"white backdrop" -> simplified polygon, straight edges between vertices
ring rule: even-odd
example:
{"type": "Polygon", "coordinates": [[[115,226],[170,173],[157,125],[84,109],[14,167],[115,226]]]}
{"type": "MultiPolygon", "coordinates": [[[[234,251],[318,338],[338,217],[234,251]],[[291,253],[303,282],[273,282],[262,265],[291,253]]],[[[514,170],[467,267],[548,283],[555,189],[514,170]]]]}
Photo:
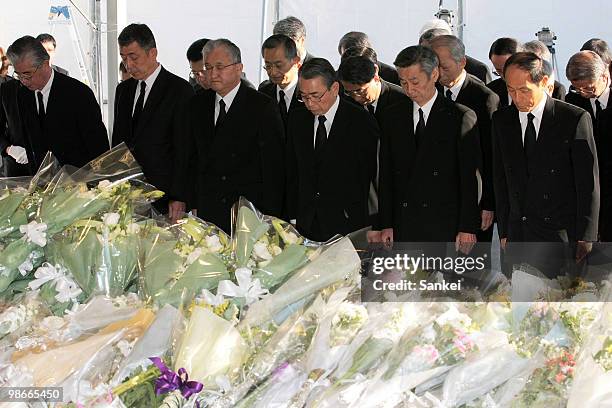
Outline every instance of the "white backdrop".
{"type": "MultiPolygon", "coordinates": [[[[183,0],[172,2],[165,0],[119,0],[119,27],[103,27],[113,35],[130,22],[143,22],[151,27],[157,39],[160,60],[166,68],[184,78],[188,78],[188,64],[185,57],[186,49],[193,40],[203,37],[213,38],[227,37],[241,47],[246,74],[252,82],[258,83],[261,64],[260,52],[263,0],[227,0],[223,2],[208,0],[183,0]]],[[[543,26],[549,26],[557,35],[556,47],[561,81],[568,85],[564,72],[567,60],[587,38],[600,37],[612,43],[612,25],[606,20],[612,13],[612,1],[596,0],[582,0],[579,7],[575,0],[515,0],[511,1],[466,0],[466,25],[463,37],[469,54],[490,65],[488,61],[488,49],[494,39],[501,36],[513,36],[523,41],[535,39],[535,33],[543,26]]],[[[432,18],[438,6],[439,0],[385,0],[378,2],[367,0],[280,0],[279,14],[281,18],[292,14],[305,21],[308,35],[308,48],[314,55],[327,58],[336,66],[339,60],[336,49],[339,38],[348,31],[357,30],[368,33],[382,61],[391,64],[399,50],[418,41],[418,32],[424,21],[432,18]]],[[[6,49],[11,42],[23,35],[51,31],[47,18],[50,2],[46,0],[21,0],[5,6],[0,14],[0,45],[6,49]]],[[[58,26],[55,31],[58,47],[55,62],[78,77],[78,67],[67,30],[58,26]]],[[[90,51],[90,32],[80,15],[73,13],[86,51],[90,51]]],[[[271,12],[265,26],[266,36],[271,34],[274,16],[271,12]]],[[[89,13],[90,0],[75,0],[85,13],[89,13]]],[[[456,9],[456,0],[444,2],[446,8],[456,9]]],[[[103,11],[107,0],[102,0],[103,11]]]]}

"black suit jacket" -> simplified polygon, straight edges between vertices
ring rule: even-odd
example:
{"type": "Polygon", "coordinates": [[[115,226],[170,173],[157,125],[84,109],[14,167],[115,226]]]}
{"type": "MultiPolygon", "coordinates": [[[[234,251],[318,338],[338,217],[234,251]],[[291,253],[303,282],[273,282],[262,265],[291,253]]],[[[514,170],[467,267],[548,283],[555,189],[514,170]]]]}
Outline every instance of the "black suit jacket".
{"type": "Polygon", "coordinates": [[[311,240],[324,241],[336,234],[344,235],[369,225],[368,200],[368,193],[376,172],[376,150],[379,132],[376,122],[366,110],[340,99],[339,104],[326,142],[321,152],[314,153],[315,116],[306,109],[297,110],[289,119],[288,128],[287,157],[287,206],[289,219],[296,219],[298,230],[311,240]]]}
{"type": "Polygon", "coordinates": [[[563,101],[565,101],[566,91],[564,85],[559,82],[555,80],[554,85],[554,87],[552,95],[553,98],[563,101]]]}
{"type": "Polygon", "coordinates": [[[24,176],[32,175],[35,170],[30,168],[36,167],[29,164],[23,165],[19,164],[11,157],[6,152],[6,148],[12,145],[24,147],[28,150],[31,150],[31,146],[24,130],[24,123],[21,118],[21,114],[18,96],[21,85],[19,81],[14,80],[5,82],[0,87],[0,150],[4,161],[5,175],[9,177],[24,176]]]}
{"type": "Polygon", "coordinates": [[[469,73],[473,75],[486,84],[490,81],[490,74],[487,65],[483,63],[478,60],[466,55],[466,61],[465,70],[469,73]]]}
{"type": "MultiPolygon", "coordinates": [[[[278,104],[278,96],[276,84],[275,84],[268,80],[264,80],[258,87],[258,91],[265,94],[278,104]]],[[[304,104],[298,100],[299,89],[296,84],[296,88],[293,94],[290,105],[288,107],[288,115],[296,109],[304,108],[304,104]]]]}
{"type": "Polygon", "coordinates": [[[601,197],[599,223],[599,237],[602,242],[612,242],[612,107],[609,107],[602,111],[601,117],[597,121],[597,130],[595,133],[595,140],[597,148],[597,155],[599,167],[601,197]]]}
{"type": "Polygon", "coordinates": [[[55,71],[46,107],[45,120],[41,127],[38,117],[35,93],[16,81],[3,85],[3,112],[8,128],[0,138],[0,146],[3,155],[6,155],[6,146],[17,145],[26,148],[29,163],[26,167],[16,164],[12,158],[7,159],[10,172],[16,171],[20,176],[25,172],[31,175],[37,171],[47,151],[51,151],[61,164],[81,167],[109,149],[108,137],[99,106],[91,89],[79,81],[55,71]]]}
{"type": "Polygon", "coordinates": [[[125,142],[142,168],[147,181],[167,195],[157,203],[158,209],[166,212],[168,199],[187,202],[193,199],[193,194],[190,190],[193,186],[188,179],[189,173],[189,158],[192,153],[188,147],[188,134],[189,130],[187,113],[189,101],[194,91],[187,81],[169,72],[162,67],[149,93],[136,128],[132,130],[132,115],[136,93],[139,81],[131,78],[117,85],[114,107],[115,113],[112,140],[113,146],[125,142]]]}
{"type": "Polygon", "coordinates": [[[510,102],[506,84],[503,78],[500,77],[486,84],[486,86],[498,95],[499,99],[499,109],[508,106],[510,102]]]}
{"type": "Polygon", "coordinates": [[[494,151],[494,180],[499,236],[515,242],[560,242],[565,235],[570,241],[582,240],[593,241],[597,239],[597,231],[599,207],[599,180],[595,142],[593,137],[591,120],[586,112],[569,104],[547,97],[546,103],[538,134],[534,160],[530,161],[527,169],[518,110],[513,105],[499,110],[493,115],[492,132],[494,151]]]}
{"type": "Polygon", "coordinates": [[[399,77],[396,69],[392,66],[384,63],[378,60],[379,74],[380,78],[388,82],[399,86],[400,84],[399,77]]]}
{"type": "Polygon", "coordinates": [[[417,150],[414,134],[413,101],[396,104],[384,111],[381,123],[380,176],[379,209],[381,228],[394,228],[394,240],[416,242],[454,242],[457,232],[476,233],[480,224],[478,201],[478,185],[476,173],[480,159],[480,148],[476,114],[465,106],[449,101],[439,92],[427,121],[425,139],[417,150]]]}
{"type": "Polygon", "coordinates": [[[483,190],[480,204],[480,208],[486,210],[495,211],[495,204],[493,188],[492,163],[492,157],[493,153],[491,141],[491,120],[493,113],[497,110],[499,103],[499,97],[483,83],[471,74],[467,74],[466,78],[457,96],[455,102],[462,104],[473,110],[477,116],[478,126],[480,137],[480,145],[482,152],[482,161],[481,174],[483,185],[483,190]]]}
{"type": "Polygon", "coordinates": [[[393,105],[401,102],[405,102],[409,100],[400,86],[394,84],[384,80],[381,80],[381,93],[378,100],[376,107],[375,114],[377,121],[380,121],[382,117],[382,112],[388,108],[393,105]]]}
{"type": "Polygon", "coordinates": [[[241,83],[238,91],[222,123],[215,130],[214,115],[216,93],[210,89],[193,97],[189,107],[189,113],[193,140],[197,153],[197,202],[198,216],[217,225],[225,231],[230,232],[231,206],[243,195],[265,214],[280,216],[283,205],[285,178],[284,128],[276,103],[265,95],[241,83]]]}

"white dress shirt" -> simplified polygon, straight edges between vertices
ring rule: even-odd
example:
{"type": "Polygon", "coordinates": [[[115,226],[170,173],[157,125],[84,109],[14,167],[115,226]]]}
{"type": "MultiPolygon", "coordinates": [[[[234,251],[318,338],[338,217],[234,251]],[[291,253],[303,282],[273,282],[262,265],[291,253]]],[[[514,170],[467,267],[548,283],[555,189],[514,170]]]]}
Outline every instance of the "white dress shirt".
{"type": "MultiPolygon", "coordinates": [[[[326,120],[324,123],[326,130],[326,136],[329,138],[330,131],[338,108],[339,102],[339,96],[337,96],[335,102],[330,108],[323,116],[325,116],[326,120]]],[[[319,123],[319,115],[316,115],[314,121],[313,144],[315,147],[316,139],[316,134],[319,123]]]]}
{"type": "Polygon", "coordinates": [[[421,107],[415,102],[413,102],[413,123],[414,127],[413,131],[416,132],[416,128],[420,118],[418,110],[422,108],[424,120],[426,125],[431,110],[434,103],[438,95],[438,91],[436,90],[433,97],[421,107]]]}
{"type": "Polygon", "coordinates": [[[467,75],[466,71],[464,69],[460,75],[459,79],[451,88],[444,87],[444,96],[446,96],[448,88],[449,89],[450,89],[452,94],[452,100],[455,101],[466,79],[467,75]]]}
{"type": "Polygon", "coordinates": [[[519,112],[519,118],[521,127],[523,144],[524,142],[525,134],[528,121],[527,113],[533,113],[534,117],[533,121],[536,132],[536,140],[537,140],[542,119],[544,109],[548,96],[546,93],[539,104],[530,112],[519,112]]]}
{"type": "Polygon", "coordinates": [[[602,109],[603,110],[607,108],[610,92],[610,87],[609,80],[604,91],[599,97],[595,98],[590,98],[590,101],[593,112],[596,114],[596,108],[595,101],[598,99],[602,109]]]}
{"type": "Polygon", "coordinates": [[[232,103],[236,96],[240,87],[241,83],[240,81],[232,90],[222,97],[217,93],[215,96],[215,109],[214,120],[216,125],[216,123],[219,115],[220,107],[219,103],[222,98],[225,104],[225,110],[226,114],[228,113],[232,103]]]}
{"type": "Polygon", "coordinates": [[[52,68],[51,73],[51,75],[49,79],[43,88],[39,91],[35,91],[35,98],[37,106],[37,111],[40,112],[40,108],[38,105],[38,97],[36,94],[37,92],[41,92],[43,97],[44,111],[45,113],[47,110],[49,97],[52,85],[52,83],[54,79],[54,71],[52,68]]]}
{"type": "Polygon", "coordinates": [[[145,87],[145,91],[143,103],[143,109],[146,104],[147,99],[153,86],[155,81],[159,74],[161,70],[162,66],[158,63],[157,68],[144,80],[140,80],[138,81],[133,104],[133,113],[135,109],[138,98],[140,94],[141,84],[143,81],[146,85],[145,87]]]}
{"type": "Polygon", "coordinates": [[[298,79],[297,75],[291,83],[284,89],[280,88],[280,86],[276,85],[276,93],[277,101],[281,102],[280,101],[280,96],[279,91],[281,91],[282,90],[285,94],[285,101],[287,109],[289,109],[294,94],[297,88],[298,79]]]}

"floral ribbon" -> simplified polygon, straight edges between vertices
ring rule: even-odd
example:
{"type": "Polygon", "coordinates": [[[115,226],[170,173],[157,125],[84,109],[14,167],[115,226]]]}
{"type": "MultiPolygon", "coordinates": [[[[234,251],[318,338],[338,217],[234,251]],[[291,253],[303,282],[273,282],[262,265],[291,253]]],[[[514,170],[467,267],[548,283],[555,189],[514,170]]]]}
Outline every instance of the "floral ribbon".
{"type": "Polygon", "coordinates": [[[178,373],[173,371],[165,365],[161,359],[157,357],[150,358],[150,360],[158,367],[161,372],[161,374],[156,381],[155,384],[156,395],[159,395],[169,393],[175,390],[179,390],[184,398],[188,399],[193,395],[198,394],[203,388],[203,384],[196,381],[189,381],[187,371],[183,368],[179,368],[178,373]]]}

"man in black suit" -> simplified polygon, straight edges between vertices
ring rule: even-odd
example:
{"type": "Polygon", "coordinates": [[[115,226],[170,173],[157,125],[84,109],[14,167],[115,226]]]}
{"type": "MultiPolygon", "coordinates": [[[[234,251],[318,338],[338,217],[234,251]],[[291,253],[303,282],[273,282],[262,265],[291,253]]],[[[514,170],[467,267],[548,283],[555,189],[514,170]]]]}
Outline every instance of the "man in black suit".
{"type": "Polygon", "coordinates": [[[262,46],[262,56],[264,60],[264,68],[268,75],[269,79],[261,83],[259,87],[259,91],[267,95],[277,103],[283,122],[286,128],[288,115],[296,109],[304,105],[297,99],[299,91],[297,90],[298,76],[298,71],[301,65],[296,46],[294,41],[285,35],[277,34],[266,39],[262,46]]]}
{"type": "Polygon", "coordinates": [[[19,80],[10,82],[2,86],[2,112],[0,120],[0,147],[2,154],[7,160],[8,176],[31,175],[37,171],[47,151],[51,151],[62,165],[80,167],[109,149],[108,136],[102,120],[100,108],[90,88],[78,81],[53,70],[49,63],[49,56],[39,41],[29,35],[16,40],[6,51],[19,80]]]}
{"type": "MultiPolygon", "coordinates": [[[[492,80],[487,65],[472,57],[466,55],[466,64],[465,68],[467,72],[473,75],[486,84],[492,80]]],[[[433,28],[423,32],[419,39],[419,45],[425,46],[429,46],[432,39],[441,35],[452,35],[452,30],[446,24],[446,27],[442,26],[437,28],[433,28]]]]}
{"type": "Polygon", "coordinates": [[[478,242],[492,242],[495,203],[493,191],[492,167],[491,122],[493,112],[497,110],[499,103],[499,97],[484,84],[474,76],[465,71],[465,48],[461,40],[454,36],[445,35],[434,38],[431,42],[431,47],[439,58],[439,82],[446,98],[468,107],[476,113],[480,138],[480,144],[482,152],[482,164],[480,171],[482,182],[482,197],[480,201],[481,217],[481,225],[477,235],[478,242]]]}
{"type": "MultiPolygon", "coordinates": [[[[338,46],[338,52],[341,56],[350,48],[356,47],[363,48],[373,48],[366,33],[354,31],[352,31],[345,34],[340,40],[338,46]]],[[[378,76],[389,83],[391,83],[399,86],[399,78],[396,70],[394,67],[380,61],[376,61],[378,68],[378,76]]]]}
{"type": "Polygon", "coordinates": [[[382,112],[381,125],[381,136],[379,207],[380,221],[383,228],[381,236],[382,241],[433,242],[454,242],[460,251],[467,253],[476,241],[476,234],[480,225],[480,211],[478,205],[478,188],[477,171],[480,161],[480,149],[476,114],[464,106],[450,101],[437,91],[436,84],[439,76],[438,57],[429,47],[413,46],[400,51],[395,62],[404,91],[412,101],[398,103],[382,112]]]}
{"type": "Polygon", "coordinates": [[[548,62],[551,68],[551,74],[549,75],[548,94],[553,98],[564,101],[565,99],[566,91],[565,86],[556,80],[554,76],[554,71],[552,70],[553,62],[552,54],[547,46],[542,42],[538,40],[535,40],[524,43],[522,46],[522,51],[527,52],[532,52],[548,62]]]}
{"type": "Polygon", "coordinates": [[[600,226],[599,231],[601,240],[607,242],[612,241],[612,158],[609,139],[612,127],[612,121],[610,121],[610,89],[611,83],[609,70],[606,64],[599,55],[592,51],[581,51],[571,56],[566,68],[566,74],[572,83],[572,90],[567,96],[566,101],[588,111],[593,121],[594,135],[597,147],[600,176],[601,195],[600,226]]]}
{"type": "MultiPolygon", "coordinates": [[[[39,34],[36,38],[43,46],[49,55],[50,59],[53,59],[56,51],[56,40],[52,35],[47,33],[42,33],[44,34],[39,34]]],[[[51,64],[52,69],[69,77],[69,71],[56,65],[51,64]]]]}
{"type": "Polygon", "coordinates": [[[275,102],[265,95],[248,87],[240,80],[243,67],[239,48],[227,39],[210,40],[203,49],[204,67],[210,77],[211,89],[195,96],[190,104],[189,111],[193,142],[197,149],[197,213],[202,219],[212,222],[227,232],[231,233],[231,207],[242,195],[265,214],[280,216],[283,205],[285,178],[284,130],[278,107],[275,102]]]}
{"type": "Polygon", "coordinates": [[[512,101],[509,95],[505,81],[504,82],[503,70],[505,62],[515,53],[521,51],[521,45],[515,38],[503,37],[495,40],[490,47],[489,58],[495,69],[494,74],[500,77],[488,83],[487,82],[487,87],[494,91],[499,96],[499,108],[510,105],[512,101]]]}
{"type": "Polygon", "coordinates": [[[293,16],[289,16],[278,21],[273,28],[273,34],[281,34],[290,38],[295,42],[302,65],[303,64],[314,57],[306,50],[306,28],[302,21],[293,16]]]}
{"type": "Polygon", "coordinates": [[[307,110],[299,110],[289,117],[287,151],[287,206],[290,219],[295,219],[298,230],[312,240],[325,241],[337,234],[345,235],[369,225],[368,210],[368,194],[370,186],[376,175],[376,149],[379,133],[377,123],[367,111],[339,97],[340,86],[336,79],[336,74],[331,64],[326,59],[313,58],[301,67],[299,81],[299,91],[307,110]]]}
{"type": "Polygon", "coordinates": [[[582,259],[589,250],[590,242],[597,240],[597,232],[599,208],[599,183],[596,151],[591,121],[587,113],[583,110],[549,97],[546,92],[547,79],[543,65],[548,63],[533,53],[519,52],[510,57],[505,65],[504,76],[514,105],[499,110],[493,115],[492,132],[494,151],[494,181],[499,232],[503,249],[507,244],[527,242],[560,243],[546,246],[539,246],[537,252],[528,255],[523,253],[518,261],[531,263],[548,276],[555,276],[564,262],[562,243],[574,244],[576,260],[582,259]]]}
{"type": "MultiPolygon", "coordinates": [[[[407,100],[406,96],[401,88],[384,80],[379,77],[379,71],[375,58],[371,59],[365,56],[355,56],[343,59],[338,70],[338,78],[342,85],[344,94],[360,106],[362,106],[379,121],[384,110],[395,104],[407,100]]],[[[372,241],[377,241],[378,229],[378,166],[376,176],[370,188],[368,206],[373,230],[369,234],[372,241]]]]}
{"type": "Polygon", "coordinates": [[[157,51],[155,39],[149,27],[143,24],[129,24],[118,37],[121,58],[131,77],[117,86],[114,104],[114,125],[112,137],[113,146],[125,142],[142,168],[147,181],[166,194],[154,204],[158,211],[168,215],[173,222],[185,212],[187,202],[191,197],[190,191],[188,159],[190,153],[187,142],[188,124],[186,113],[193,90],[187,81],[165,70],[157,60],[157,51]]]}

